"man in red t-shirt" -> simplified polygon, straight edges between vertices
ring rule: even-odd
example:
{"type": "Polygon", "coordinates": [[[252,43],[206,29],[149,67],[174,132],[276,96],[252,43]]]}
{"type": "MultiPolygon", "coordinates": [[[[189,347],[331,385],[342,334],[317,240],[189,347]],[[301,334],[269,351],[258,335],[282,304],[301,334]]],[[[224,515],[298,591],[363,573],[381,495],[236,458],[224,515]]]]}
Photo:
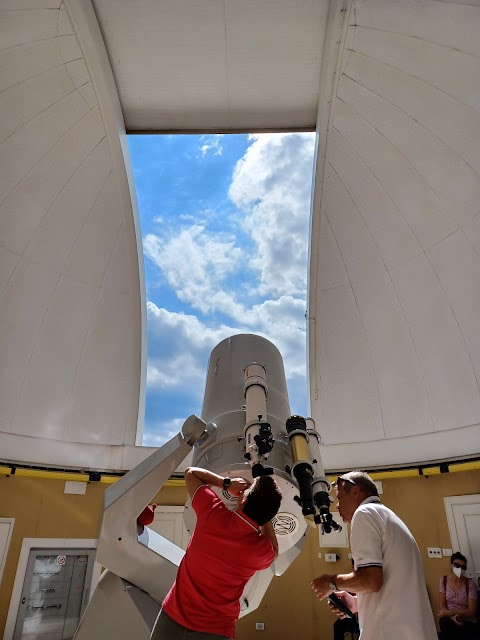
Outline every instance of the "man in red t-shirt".
{"type": "Polygon", "coordinates": [[[236,622],[240,612],[240,599],[247,581],[258,571],[268,568],[278,553],[278,545],[271,521],[278,511],[281,501],[281,492],[271,476],[260,476],[251,484],[243,478],[225,478],[203,469],[191,467],[186,470],[185,477],[187,489],[197,516],[197,523],[193,534],[178,570],[176,581],[164,600],[163,605],[152,632],[151,640],[215,640],[234,638],[236,622]],[[212,490],[209,485],[227,489],[230,494],[238,498],[238,508],[231,512],[212,490]]]}

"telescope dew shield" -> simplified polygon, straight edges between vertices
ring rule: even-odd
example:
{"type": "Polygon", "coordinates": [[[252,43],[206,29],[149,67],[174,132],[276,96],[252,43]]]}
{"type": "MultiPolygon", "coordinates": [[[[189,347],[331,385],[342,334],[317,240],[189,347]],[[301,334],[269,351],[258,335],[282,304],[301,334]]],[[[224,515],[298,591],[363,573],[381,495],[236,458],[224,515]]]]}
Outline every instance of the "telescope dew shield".
{"type": "Polygon", "coordinates": [[[300,493],[300,503],[302,507],[302,513],[305,517],[316,513],[316,511],[313,499],[312,482],[314,470],[310,459],[306,426],[306,422],[304,418],[300,416],[290,416],[286,422],[286,428],[292,451],[293,462],[292,473],[298,482],[300,493]]]}
{"type": "MultiPolygon", "coordinates": [[[[331,489],[331,486],[326,477],[321,459],[320,446],[320,435],[313,426],[307,429],[309,455],[313,468],[312,490],[314,495],[315,504],[319,506],[317,494],[326,494],[327,498],[331,489]]],[[[313,422],[310,418],[307,420],[313,422]]]]}
{"type": "Polygon", "coordinates": [[[267,412],[266,400],[268,393],[268,389],[266,381],[266,370],[260,363],[251,363],[245,370],[244,394],[246,403],[246,425],[257,420],[259,415],[266,418],[267,412]]]}
{"type": "Polygon", "coordinates": [[[316,524],[321,525],[323,533],[329,534],[332,530],[341,531],[342,527],[333,518],[330,512],[330,506],[332,501],[330,495],[331,486],[326,477],[321,459],[320,446],[320,435],[314,427],[313,419],[309,419],[311,426],[307,429],[309,453],[314,469],[314,476],[312,482],[312,490],[314,503],[319,513],[314,517],[316,524]]]}

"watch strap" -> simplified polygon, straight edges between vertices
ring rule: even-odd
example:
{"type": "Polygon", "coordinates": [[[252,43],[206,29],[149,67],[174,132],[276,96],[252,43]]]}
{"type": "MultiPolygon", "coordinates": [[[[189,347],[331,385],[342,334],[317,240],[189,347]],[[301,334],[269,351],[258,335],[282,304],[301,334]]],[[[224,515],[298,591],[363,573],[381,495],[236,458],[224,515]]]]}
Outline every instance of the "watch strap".
{"type": "Polygon", "coordinates": [[[336,575],[333,575],[330,577],[329,588],[335,591],[339,590],[338,589],[336,585],[336,575]]]}

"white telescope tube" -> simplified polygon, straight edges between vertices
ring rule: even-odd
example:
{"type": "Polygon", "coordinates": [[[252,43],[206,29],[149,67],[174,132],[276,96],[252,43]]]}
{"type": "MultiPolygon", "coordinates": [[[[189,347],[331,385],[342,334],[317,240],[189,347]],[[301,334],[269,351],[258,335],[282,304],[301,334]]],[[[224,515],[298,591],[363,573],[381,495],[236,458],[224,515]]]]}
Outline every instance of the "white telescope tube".
{"type": "Polygon", "coordinates": [[[260,433],[262,425],[267,422],[267,411],[266,400],[268,393],[268,389],[266,381],[266,372],[265,367],[258,363],[253,362],[246,367],[245,372],[244,395],[245,395],[246,411],[245,438],[245,450],[249,461],[252,466],[257,463],[261,463],[268,458],[268,453],[260,452],[256,440],[260,433]]]}

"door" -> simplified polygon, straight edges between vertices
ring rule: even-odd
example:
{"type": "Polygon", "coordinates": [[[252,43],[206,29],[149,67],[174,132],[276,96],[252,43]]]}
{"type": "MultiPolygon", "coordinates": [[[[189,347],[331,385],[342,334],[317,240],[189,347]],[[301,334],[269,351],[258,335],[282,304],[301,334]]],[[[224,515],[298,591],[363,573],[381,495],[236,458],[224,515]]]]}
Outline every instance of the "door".
{"type": "Polygon", "coordinates": [[[148,527],[161,535],[181,548],[185,550],[189,541],[189,536],[184,523],[184,507],[178,506],[168,506],[158,505],[155,511],[154,520],[148,527]]]}
{"type": "Polygon", "coordinates": [[[466,496],[445,497],[445,503],[453,552],[459,551],[468,558],[468,571],[474,579],[477,585],[477,580],[480,576],[480,494],[474,494],[466,496]]]}
{"type": "Polygon", "coordinates": [[[13,640],[71,640],[88,601],[94,562],[95,550],[56,549],[32,549],[29,556],[13,640]]]}

